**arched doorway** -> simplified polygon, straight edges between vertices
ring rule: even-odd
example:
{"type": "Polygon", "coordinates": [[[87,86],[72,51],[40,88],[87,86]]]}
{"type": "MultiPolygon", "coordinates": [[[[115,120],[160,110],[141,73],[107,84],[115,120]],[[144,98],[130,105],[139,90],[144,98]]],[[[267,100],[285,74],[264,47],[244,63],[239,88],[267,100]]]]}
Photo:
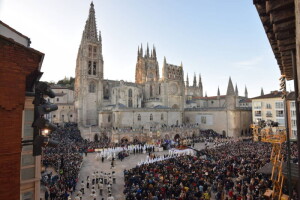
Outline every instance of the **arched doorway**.
{"type": "Polygon", "coordinates": [[[178,134],[177,133],[174,137],[174,141],[176,141],[176,142],[180,140],[180,135],[178,134]]]}
{"type": "Polygon", "coordinates": [[[123,137],[121,140],[121,143],[126,143],[124,144],[128,143],[128,138],[127,137],[123,137]]]}
{"type": "Polygon", "coordinates": [[[97,133],[94,135],[94,141],[98,142],[99,141],[99,137],[97,133]]]}
{"type": "Polygon", "coordinates": [[[138,143],[139,141],[138,137],[136,135],[133,140],[134,143],[138,143]]]}
{"type": "Polygon", "coordinates": [[[222,132],[223,137],[226,137],[226,131],[224,129],[222,132]]]}

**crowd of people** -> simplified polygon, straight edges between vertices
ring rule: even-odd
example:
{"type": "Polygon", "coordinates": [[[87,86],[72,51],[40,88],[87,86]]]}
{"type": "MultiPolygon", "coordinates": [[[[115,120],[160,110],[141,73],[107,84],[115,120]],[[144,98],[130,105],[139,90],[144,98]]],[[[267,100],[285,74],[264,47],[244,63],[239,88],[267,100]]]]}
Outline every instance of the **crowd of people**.
{"type": "MultiPolygon", "coordinates": [[[[129,170],[124,170],[125,184],[124,194],[128,200],[151,199],[159,200],[162,199],[177,200],[190,199],[209,199],[213,196],[215,200],[222,199],[263,199],[264,190],[272,185],[268,175],[260,174],[255,172],[270,161],[271,145],[265,143],[230,139],[224,137],[212,130],[201,130],[197,137],[193,137],[183,138],[186,140],[190,140],[192,144],[197,142],[214,143],[213,148],[206,148],[197,152],[197,155],[189,155],[159,159],[154,158],[156,162],[150,162],[141,165],[129,170]]],[[[106,138],[96,141],[87,141],[82,138],[76,124],[72,123],[68,123],[49,134],[51,138],[61,143],[55,148],[45,147],[42,162],[46,169],[50,167],[54,169],[53,173],[44,174],[42,181],[46,188],[45,195],[45,199],[66,200],[70,198],[77,185],[81,184],[81,189],[79,193],[75,194],[76,200],[81,198],[80,192],[85,193],[88,186],[91,199],[106,190],[109,198],[112,199],[111,189],[114,175],[95,172],[82,183],[78,183],[78,177],[84,153],[88,153],[88,149],[125,147],[132,150],[127,153],[135,154],[144,153],[144,149],[145,143],[140,143],[136,141],[133,143],[128,143],[113,144],[106,138]],[[105,182],[105,176],[108,178],[105,182]]],[[[291,156],[292,162],[297,163],[299,162],[296,143],[291,144],[291,156]]],[[[149,147],[146,151],[150,155],[154,150],[154,146],[149,147]]],[[[123,152],[115,158],[124,159],[123,152]]],[[[112,168],[115,167],[112,160],[112,168]]],[[[181,141],[177,141],[177,146],[181,141]]]]}
{"type": "MultiPolygon", "coordinates": [[[[225,144],[212,148],[203,149],[198,156],[183,156],[164,160],[153,163],[149,163],[141,165],[129,170],[124,170],[125,184],[125,188],[124,192],[127,200],[152,199],[158,200],[167,199],[171,200],[198,199],[209,199],[213,196],[215,200],[228,199],[264,199],[264,193],[266,189],[271,187],[271,182],[268,175],[256,173],[260,168],[270,161],[271,144],[240,140],[228,139],[225,144]]],[[[286,187],[282,190],[286,193],[286,187]]]]}
{"type": "Polygon", "coordinates": [[[70,124],[65,124],[65,128],[59,128],[51,133],[51,138],[55,140],[60,142],[58,146],[54,148],[48,147],[44,149],[44,153],[42,157],[42,162],[46,169],[49,167],[53,168],[55,171],[44,175],[42,180],[45,185],[46,189],[45,194],[45,199],[56,200],[67,200],[70,196],[75,190],[81,165],[83,159],[82,154],[84,151],[84,147],[82,146],[83,140],[80,134],[80,132],[77,128],[76,124],[68,123],[70,124]]]}

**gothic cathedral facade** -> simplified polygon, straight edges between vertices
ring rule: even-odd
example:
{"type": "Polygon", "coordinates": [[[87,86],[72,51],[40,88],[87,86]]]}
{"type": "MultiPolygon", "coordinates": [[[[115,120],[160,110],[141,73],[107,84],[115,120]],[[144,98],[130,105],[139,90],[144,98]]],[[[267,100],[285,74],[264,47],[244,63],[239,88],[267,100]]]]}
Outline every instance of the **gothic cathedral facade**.
{"type": "Polygon", "coordinates": [[[251,122],[251,112],[244,108],[240,109],[239,102],[248,98],[239,96],[231,91],[232,87],[231,78],[229,82],[230,92],[223,97],[218,89],[218,96],[212,97],[203,96],[203,87],[200,74],[197,85],[196,75],[194,75],[193,85],[189,87],[189,80],[184,81],[184,72],[182,62],[179,66],[168,63],[165,57],[163,61],[162,72],[161,77],[155,46],[150,50],[148,44],[144,52],[143,46],[138,47],[135,77],[135,82],[128,82],[103,79],[104,69],[104,64],[102,52],[102,43],[101,32],[97,31],[94,6],[91,2],[88,18],[86,22],[78,52],[76,63],[76,68],[74,92],[75,110],[78,124],[82,129],[83,136],[88,127],[98,127],[97,131],[112,129],[148,130],[158,129],[164,126],[179,126],[190,123],[203,124],[203,127],[214,129],[221,132],[226,130],[226,135],[233,136],[237,136],[241,130],[247,129],[247,127],[251,122]],[[221,125],[220,119],[220,115],[224,117],[221,121],[232,121],[225,126],[221,125]],[[238,115],[243,117],[242,122],[236,120],[238,115]],[[228,124],[232,124],[232,128],[228,128],[228,124]],[[229,116],[228,110],[233,111],[229,116]]]}

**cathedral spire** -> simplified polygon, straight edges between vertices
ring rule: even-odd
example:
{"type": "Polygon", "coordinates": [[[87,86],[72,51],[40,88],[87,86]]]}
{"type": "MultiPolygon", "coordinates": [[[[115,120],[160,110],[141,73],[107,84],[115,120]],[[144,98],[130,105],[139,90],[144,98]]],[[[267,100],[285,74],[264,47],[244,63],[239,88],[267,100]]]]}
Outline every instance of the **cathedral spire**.
{"type": "Polygon", "coordinates": [[[156,58],[156,50],[154,44],[153,47],[153,57],[156,58]]]}
{"type": "Polygon", "coordinates": [[[248,94],[246,84],[245,87],[245,97],[248,98],[248,94]]]}
{"type": "Polygon", "coordinates": [[[142,58],[143,56],[143,47],[141,42],[140,55],[142,58]]]}
{"type": "Polygon", "coordinates": [[[235,95],[238,96],[239,95],[238,90],[237,84],[236,83],[235,90],[235,95]]]}
{"type": "Polygon", "coordinates": [[[264,94],[263,88],[261,88],[261,96],[265,95],[264,94]]]}
{"type": "Polygon", "coordinates": [[[231,78],[230,76],[229,79],[227,90],[227,95],[233,95],[234,97],[235,94],[234,89],[231,78]]]}
{"type": "Polygon", "coordinates": [[[186,83],[186,87],[189,87],[189,81],[188,74],[187,72],[186,83]]]}
{"type": "Polygon", "coordinates": [[[93,2],[91,2],[90,6],[88,19],[87,19],[84,31],[84,39],[86,39],[92,41],[98,41],[97,31],[95,15],[95,11],[93,2]]]}
{"type": "Polygon", "coordinates": [[[217,96],[220,96],[220,92],[219,87],[218,85],[217,96]]]}
{"type": "Polygon", "coordinates": [[[149,47],[147,42],[146,56],[147,57],[149,58],[149,47]]]}
{"type": "Polygon", "coordinates": [[[198,87],[201,88],[202,88],[202,85],[201,74],[199,74],[199,78],[198,87]]]}
{"type": "Polygon", "coordinates": [[[196,73],[194,73],[193,87],[196,87],[197,85],[196,77],[196,73]]]}
{"type": "Polygon", "coordinates": [[[140,49],[138,45],[138,47],[137,56],[140,57],[140,49]]]}

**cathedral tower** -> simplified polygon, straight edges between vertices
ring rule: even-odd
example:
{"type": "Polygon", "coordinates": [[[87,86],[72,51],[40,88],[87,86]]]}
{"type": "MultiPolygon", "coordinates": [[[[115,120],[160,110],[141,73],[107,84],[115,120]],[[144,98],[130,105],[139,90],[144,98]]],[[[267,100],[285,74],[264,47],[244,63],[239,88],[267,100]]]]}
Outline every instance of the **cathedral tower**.
{"type": "Polygon", "coordinates": [[[141,44],[141,48],[138,48],[137,62],[136,67],[135,82],[138,84],[143,84],[146,82],[158,82],[159,80],[159,68],[156,55],[156,50],[154,46],[150,54],[148,43],[147,46],[145,54],[143,54],[143,48],[141,44]]]}
{"type": "Polygon", "coordinates": [[[103,64],[102,47],[101,34],[99,31],[99,36],[98,38],[95,16],[95,12],[94,5],[92,2],[90,5],[89,14],[88,18],[86,22],[78,52],[76,64],[75,83],[75,108],[77,112],[78,120],[79,125],[87,126],[92,125],[98,125],[98,112],[101,107],[103,96],[103,64]]]}

